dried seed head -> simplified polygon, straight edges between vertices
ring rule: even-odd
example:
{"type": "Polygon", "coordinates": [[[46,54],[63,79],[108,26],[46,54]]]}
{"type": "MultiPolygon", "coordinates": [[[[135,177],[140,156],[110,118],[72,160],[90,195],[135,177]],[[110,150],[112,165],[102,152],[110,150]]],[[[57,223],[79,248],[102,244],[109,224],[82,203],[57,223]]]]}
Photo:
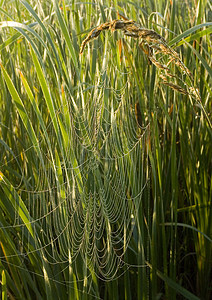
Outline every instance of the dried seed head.
{"type": "Polygon", "coordinates": [[[147,40],[145,41],[156,43],[165,42],[164,38],[154,31],[153,30],[145,29],[139,29],[139,35],[141,38],[147,40]]]}
{"type": "Polygon", "coordinates": [[[130,25],[134,24],[134,21],[130,20],[125,21],[123,20],[115,20],[113,21],[112,21],[110,25],[110,29],[115,30],[120,29],[124,29],[130,25]]]}
{"type": "Polygon", "coordinates": [[[191,87],[189,88],[190,94],[190,95],[199,100],[201,100],[200,92],[197,88],[191,87]]]}
{"type": "Polygon", "coordinates": [[[158,62],[155,58],[151,57],[149,57],[149,58],[154,65],[159,68],[165,70],[169,70],[170,72],[170,69],[165,65],[158,62]]]}
{"type": "Polygon", "coordinates": [[[174,90],[175,90],[185,95],[189,94],[188,93],[187,91],[178,85],[174,84],[170,82],[165,81],[163,82],[162,83],[168,86],[174,90]]]}
{"type": "Polygon", "coordinates": [[[162,79],[163,79],[164,82],[167,82],[167,76],[162,74],[158,76],[162,79]]]}
{"type": "Polygon", "coordinates": [[[102,30],[108,30],[110,28],[111,22],[106,22],[108,23],[105,23],[99,26],[98,28],[102,28],[102,30]]]}
{"type": "Polygon", "coordinates": [[[148,60],[158,68],[162,70],[166,74],[161,74],[160,76],[163,80],[163,84],[164,84],[177,91],[185,95],[189,94],[196,98],[200,99],[200,96],[198,90],[191,90],[191,94],[189,93],[179,85],[169,82],[168,83],[168,78],[176,78],[178,77],[171,73],[171,69],[168,67],[171,63],[177,66],[192,79],[194,79],[189,69],[184,65],[179,56],[177,52],[176,52],[170,47],[168,45],[163,37],[153,30],[142,28],[134,21],[128,19],[123,16],[118,14],[118,16],[122,18],[121,20],[117,19],[110,22],[107,22],[93,29],[83,41],[80,48],[80,54],[82,53],[87,43],[92,40],[98,37],[103,30],[109,30],[114,31],[120,29],[127,36],[140,39],[139,46],[142,50],[147,56],[148,60]],[[156,54],[163,54],[167,56],[169,60],[167,64],[163,64],[159,62],[156,58],[156,54]],[[156,53],[152,52],[156,49],[156,53]]]}

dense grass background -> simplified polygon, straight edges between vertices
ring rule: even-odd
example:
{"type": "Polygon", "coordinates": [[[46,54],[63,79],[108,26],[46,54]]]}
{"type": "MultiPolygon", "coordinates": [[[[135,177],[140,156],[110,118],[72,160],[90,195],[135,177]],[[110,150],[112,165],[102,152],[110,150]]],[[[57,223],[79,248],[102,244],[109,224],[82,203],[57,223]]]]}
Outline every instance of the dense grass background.
{"type": "Polygon", "coordinates": [[[210,124],[212,107],[211,100],[212,93],[211,44],[212,23],[211,2],[206,0],[168,1],[101,1],[85,2],[48,0],[44,1],[1,1],[0,6],[0,189],[0,258],[1,299],[58,299],[211,299],[212,188],[212,131],[210,124]],[[125,16],[162,35],[179,54],[183,62],[194,76],[193,83],[177,66],[171,66],[172,73],[178,75],[181,87],[193,86],[199,89],[202,102],[173,90],[162,84],[161,71],[151,64],[138,46],[138,41],[117,32],[106,31],[86,47],[83,54],[79,55],[80,44],[92,28],[100,24],[117,18],[117,10],[125,16]]]}

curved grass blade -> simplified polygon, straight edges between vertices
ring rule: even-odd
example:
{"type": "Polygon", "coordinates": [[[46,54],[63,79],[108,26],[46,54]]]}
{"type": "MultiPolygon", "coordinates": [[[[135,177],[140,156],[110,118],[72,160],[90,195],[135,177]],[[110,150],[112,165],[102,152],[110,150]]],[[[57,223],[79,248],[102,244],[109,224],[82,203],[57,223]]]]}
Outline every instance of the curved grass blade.
{"type": "Polygon", "coordinates": [[[181,227],[185,227],[195,231],[199,233],[205,237],[206,239],[212,243],[212,239],[202,232],[196,228],[190,225],[182,223],[175,223],[177,224],[168,222],[163,224],[165,225],[163,226],[171,226],[175,225],[181,227]]]}
{"type": "Polygon", "coordinates": [[[184,32],[173,39],[169,42],[169,46],[171,46],[176,43],[177,43],[192,33],[204,27],[211,26],[212,26],[212,22],[208,22],[206,23],[200,24],[188,29],[189,30],[184,31],[184,32]]]}
{"type": "Polygon", "coordinates": [[[192,40],[198,39],[206,35],[208,35],[212,33],[212,26],[204,30],[200,31],[199,32],[192,35],[179,42],[176,46],[179,46],[187,42],[194,41],[192,40]]]}
{"type": "MultiPolygon", "coordinates": [[[[61,72],[61,66],[57,51],[55,48],[54,42],[53,41],[50,35],[45,26],[39,17],[33,9],[29,4],[28,2],[24,0],[20,0],[20,1],[25,7],[32,15],[34,18],[38,23],[42,29],[46,36],[52,48],[58,65],[61,72]]],[[[54,64],[51,65],[54,67],[54,64]]]]}
{"type": "MultiPolygon", "coordinates": [[[[158,270],[156,272],[158,277],[162,279],[163,281],[167,283],[167,285],[177,292],[179,294],[185,297],[185,299],[192,300],[200,300],[200,298],[199,298],[184,288],[182,286],[171,279],[158,270]]],[[[152,270],[152,265],[147,262],[146,263],[152,270]]]]}
{"type": "Polygon", "coordinates": [[[212,76],[212,70],[210,66],[208,64],[206,60],[202,57],[200,53],[189,44],[187,44],[191,49],[192,51],[198,58],[207,71],[210,76],[211,78],[212,76]]]}
{"type": "MultiPolygon", "coordinates": [[[[30,32],[42,45],[47,51],[48,55],[49,54],[50,59],[51,57],[49,50],[45,42],[31,27],[38,24],[37,22],[35,23],[33,23],[28,26],[24,24],[12,21],[6,21],[0,23],[0,28],[9,27],[13,28],[20,32],[28,41],[29,42],[36,53],[42,66],[44,67],[40,53],[37,49],[36,43],[35,43],[25,31],[30,32]]],[[[4,42],[2,48],[0,48],[0,50],[4,48],[8,43],[9,42],[13,42],[13,40],[11,41],[7,41],[7,43],[5,45],[4,42]]],[[[54,66],[54,64],[51,65],[54,66]]]]}

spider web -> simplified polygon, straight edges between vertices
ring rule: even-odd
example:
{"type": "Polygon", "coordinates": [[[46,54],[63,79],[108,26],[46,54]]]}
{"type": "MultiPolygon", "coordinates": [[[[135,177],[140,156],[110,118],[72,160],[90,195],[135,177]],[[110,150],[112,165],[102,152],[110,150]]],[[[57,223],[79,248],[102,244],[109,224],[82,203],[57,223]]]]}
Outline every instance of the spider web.
{"type": "MultiPolygon", "coordinates": [[[[111,88],[110,80],[105,74],[106,68],[102,73],[96,84],[87,91],[86,88],[77,91],[78,99],[72,99],[57,110],[57,115],[65,119],[68,115],[72,126],[67,131],[66,151],[58,153],[57,147],[49,149],[43,134],[40,135],[39,143],[45,162],[45,169],[38,158],[38,169],[33,171],[36,178],[33,183],[25,184],[23,179],[28,176],[22,168],[22,177],[15,189],[24,202],[30,215],[30,220],[25,222],[20,218],[18,201],[16,203],[14,221],[14,225],[1,226],[2,230],[14,229],[20,232],[20,247],[18,256],[22,257],[23,260],[31,255],[36,254],[43,256],[49,265],[64,265],[62,271],[81,260],[88,270],[103,280],[112,280],[125,271],[129,266],[125,260],[125,254],[132,239],[138,211],[143,192],[149,179],[140,172],[146,163],[144,152],[148,128],[148,124],[141,130],[136,121],[134,111],[127,95],[130,91],[130,84],[127,80],[120,88],[116,86],[111,88]],[[26,230],[29,225],[33,228],[34,239],[33,248],[30,233],[26,230]],[[90,93],[90,101],[85,103],[82,94],[90,93]],[[26,238],[29,242],[26,248],[26,238]]],[[[55,136],[52,120],[46,128],[49,137],[55,136]]],[[[22,156],[33,150],[32,146],[23,151],[22,156]]],[[[10,161],[19,161],[20,155],[16,155],[10,161]]],[[[78,281],[83,280],[84,276],[78,275],[78,281]]],[[[18,254],[10,254],[7,258],[13,257],[18,254]]],[[[53,138],[53,145],[55,145],[55,139],[53,138]]],[[[3,163],[1,169],[5,168],[3,163]]],[[[2,184],[6,184],[3,179],[2,184]]],[[[4,255],[0,258],[4,260],[4,255]]]]}

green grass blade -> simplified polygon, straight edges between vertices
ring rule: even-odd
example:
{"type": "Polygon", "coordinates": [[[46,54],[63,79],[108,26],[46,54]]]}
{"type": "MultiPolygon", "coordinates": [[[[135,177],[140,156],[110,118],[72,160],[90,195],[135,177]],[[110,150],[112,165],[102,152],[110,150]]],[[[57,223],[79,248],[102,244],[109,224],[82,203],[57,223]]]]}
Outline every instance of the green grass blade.
{"type": "MultiPolygon", "coordinates": [[[[165,282],[174,290],[180,295],[181,295],[186,298],[184,299],[193,300],[200,300],[200,298],[199,298],[184,288],[176,282],[165,275],[161,272],[157,270],[156,272],[157,272],[158,277],[162,279],[165,282]]],[[[151,269],[152,267],[147,261],[147,263],[151,269]]]]}
{"type": "Polygon", "coordinates": [[[13,186],[12,186],[7,178],[1,172],[0,177],[0,183],[2,188],[10,201],[20,217],[27,228],[32,237],[34,238],[34,232],[31,223],[31,217],[27,209],[27,208],[21,198],[17,193],[13,186]]]}
{"type": "Polygon", "coordinates": [[[0,64],[2,72],[8,88],[12,97],[14,101],[18,111],[28,133],[31,140],[36,150],[37,148],[38,153],[40,153],[39,150],[39,144],[35,133],[31,122],[27,112],[21,99],[15,88],[13,83],[7,72],[2,65],[3,64],[0,64]]]}
{"type": "Polygon", "coordinates": [[[206,59],[204,59],[202,55],[195,49],[189,44],[188,45],[191,49],[193,53],[197,56],[199,60],[205,68],[210,76],[211,78],[212,76],[212,69],[207,62],[206,59]]]}
{"type": "Polygon", "coordinates": [[[187,36],[200,29],[204,27],[211,26],[212,26],[212,22],[209,22],[201,24],[195,26],[191,28],[190,28],[177,36],[169,42],[170,47],[171,46],[179,42],[183,39],[187,37],[187,36]]]}
{"type": "Polygon", "coordinates": [[[64,37],[65,40],[72,58],[74,65],[78,76],[78,80],[80,78],[79,76],[80,72],[79,71],[78,62],[75,51],[73,45],[72,41],[71,40],[70,35],[67,28],[64,18],[63,18],[58,6],[58,2],[55,0],[53,0],[53,2],[55,10],[60,26],[61,29],[63,33],[64,37]]]}
{"type": "Polygon", "coordinates": [[[51,118],[55,131],[56,136],[59,140],[59,142],[61,142],[60,138],[60,134],[57,119],[55,105],[51,96],[50,91],[43,71],[37,57],[33,49],[31,47],[31,53],[36,71],[41,87],[43,92],[44,98],[48,107],[51,118]]]}
{"type": "Polygon", "coordinates": [[[208,35],[212,33],[212,26],[204,30],[200,31],[199,32],[194,34],[190,36],[185,38],[184,40],[179,42],[176,46],[179,46],[183,44],[197,39],[197,40],[202,37],[206,35],[208,35]]]}
{"type": "Polygon", "coordinates": [[[7,300],[7,286],[6,275],[4,270],[3,269],[1,275],[2,277],[1,282],[2,288],[2,292],[1,299],[3,300],[7,300]]]}

